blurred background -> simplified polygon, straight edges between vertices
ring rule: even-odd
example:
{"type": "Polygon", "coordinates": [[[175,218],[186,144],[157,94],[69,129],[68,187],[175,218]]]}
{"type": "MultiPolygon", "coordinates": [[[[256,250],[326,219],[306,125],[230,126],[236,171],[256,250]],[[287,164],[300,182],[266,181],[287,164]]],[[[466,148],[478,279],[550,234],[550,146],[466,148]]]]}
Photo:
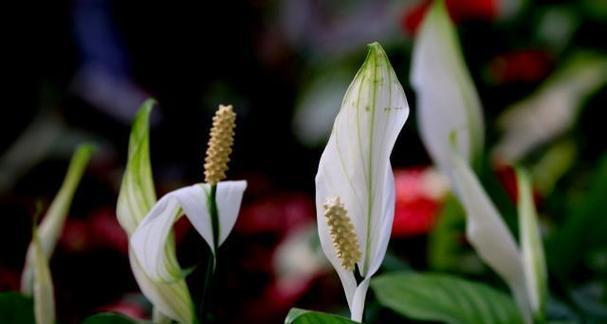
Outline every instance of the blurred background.
{"type": "MultiPolygon", "coordinates": [[[[279,323],[293,306],[346,314],[346,303],[339,280],[320,250],[315,231],[314,181],[317,165],[345,90],[364,58],[367,43],[377,40],[383,45],[406,92],[412,113],[395,147],[392,162],[395,169],[397,195],[395,224],[383,269],[447,271],[501,285],[498,279],[487,270],[465,242],[463,215],[442,176],[435,171],[417,133],[415,96],[409,81],[410,58],[416,30],[430,2],[425,0],[330,1],[308,0],[267,0],[172,2],[75,0],[38,3],[18,9],[23,18],[13,29],[4,104],[0,133],[0,290],[18,290],[36,202],[50,203],[60,186],[72,153],[78,143],[93,142],[98,148],[79,187],[51,265],[60,320],[72,324],[95,312],[109,309],[145,319],[152,308],[141,295],[129,269],[126,236],[115,219],[115,205],[127,153],[129,126],[140,104],[149,96],[158,100],[151,124],[151,151],[154,176],[159,196],[173,189],[203,180],[203,161],[212,115],[219,104],[233,104],[238,115],[234,152],[227,178],[248,180],[249,185],[236,227],[220,253],[212,308],[219,323],[279,323]]],[[[488,137],[483,182],[514,229],[516,187],[510,164],[522,163],[530,168],[535,179],[536,199],[544,227],[552,293],[549,311],[570,318],[607,320],[607,216],[607,129],[604,125],[607,115],[607,2],[600,0],[446,0],[447,6],[458,29],[463,52],[483,104],[488,137]]],[[[198,266],[188,279],[193,296],[200,297],[206,247],[194,230],[183,219],[176,226],[179,256],[183,266],[198,266]]],[[[368,316],[388,323],[399,318],[377,306],[369,296],[368,316]]]]}

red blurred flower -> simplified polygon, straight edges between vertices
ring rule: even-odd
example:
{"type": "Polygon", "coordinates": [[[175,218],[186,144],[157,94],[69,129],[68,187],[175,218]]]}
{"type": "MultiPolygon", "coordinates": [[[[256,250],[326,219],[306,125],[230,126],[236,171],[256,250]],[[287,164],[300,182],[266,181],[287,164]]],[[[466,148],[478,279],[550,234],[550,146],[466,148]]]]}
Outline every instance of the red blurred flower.
{"type": "Polygon", "coordinates": [[[147,313],[145,309],[141,304],[142,303],[137,302],[135,298],[125,298],[104,306],[103,306],[98,309],[99,312],[110,312],[122,314],[131,318],[135,319],[142,320],[146,319],[147,313]]]}
{"type": "MultiPolygon", "coordinates": [[[[101,208],[92,212],[88,217],[83,219],[71,218],[68,217],[61,236],[59,240],[59,245],[67,251],[77,253],[98,248],[104,248],[111,249],[126,254],[128,253],[128,237],[120,225],[118,221],[114,210],[109,208],[101,208]]],[[[184,216],[176,222],[174,229],[176,243],[180,241],[191,227],[191,225],[184,216]]]]}
{"type": "Polygon", "coordinates": [[[400,237],[414,235],[425,234],[433,228],[436,216],[442,204],[443,198],[447,190],[446,183],[439,174],[430,168],[416,168],[412,169],[399,170],[395,172],[396,200],[395,212],[392,233],[392,237],[400,237]]]}
{"type": "MultiPolygon", "coordinates": [[[[456,24],[462,21],[469,20],[493,20],[497,17],[498,13],[496,0],[446,0],[446,5],[451,18],[456,24]]],[[[401,18],[401,28],[409,35],[414,35],[416,32],[432,2],[431,0],[422,0],[416,5],[409,8],[403,14],[401,18]]]]}
{"type": "Polygon", "coordinates": [[[8,268],[0,267],[0,291],[18,291],[20,288],[20,273],[13,269],[8,268]]]}
{"type": "Polygon", "coordinates": [[[86,221],[81,219],[71,219],[68,217],[63,229],[62,233],[59,239],[59,246],[65,250],[69,252],[81,252],[91,248],[91,239],[88,232],[88,225],[86,221]]]}
{"type": "MultiPolygon", "coordinates": [[[[509,165],[498,165],[496,168],[496,173],[498,178],[504,187],[505,190],[509,197],[514,203],[518,203],[518,188],[515,169],[509,165]]],[[[538,206],[541,201],[541,195],[537,190],[533,189],[533,197],[535,205],[538,206]]]]}
{"type": "Polygon", "coordinates": [[[546,77],[552,68],[552,60],[550,56],[547,52],[540,50],[526,49],[504,54],[497,57],[492,60],[489,65],[489,71],[491,79],[498,84],[514,82],[531,82],[538,81],[546,77]]]}
{"type": "Polygon", "coordinates": [[[115,212],[113,209],[104,208],[96,211],[93,215],[88,218],[89,234],[92,236],[96,246],[110,248],[122,252],[126,254],[128,251],[128,237],[118,222],[115,212]]]}
{"type": "Polygon", "coordinates": [[[310,198],[301,194],[279,194],[269,198],[263,199],[244,206],[239,216],[235,227],[235,231],[242,234],[274,233],[281,237],[288,231],[308,222],[314,218],[315,213],[314,204],[310,198]]]}

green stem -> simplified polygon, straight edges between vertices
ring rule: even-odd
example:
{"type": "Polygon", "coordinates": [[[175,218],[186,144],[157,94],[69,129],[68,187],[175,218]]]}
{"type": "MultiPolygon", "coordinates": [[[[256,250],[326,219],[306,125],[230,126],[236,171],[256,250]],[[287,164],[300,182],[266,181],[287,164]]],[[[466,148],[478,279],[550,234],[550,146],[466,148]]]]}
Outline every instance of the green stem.
{"type": "Polygon", "coordinates": [[[208,204],[213,236],[213,247],[209,249],[209,251],[203,289],[202,293],[200,311],[200,319],[203,323],[208,321],[207,315],[209,306],[207,300],[207,295],[208,295],[212,285],[212,279],[215,271],[216,263],[216,256],[219,238],[219,222],[218,211],[216,201],[216,195],[217,187],[215,184],[211,186],[208,198],[208,204]]]}
{"type": "Polygon", "coordinates": [[[217,252],[219,237],[219,219],[217,206],[216,201],[216,197],[217,185],[213,184],[210,189],[209,200],[208,202],[212,228],[213,236],[213,249],[215,253],[217,252]]]}

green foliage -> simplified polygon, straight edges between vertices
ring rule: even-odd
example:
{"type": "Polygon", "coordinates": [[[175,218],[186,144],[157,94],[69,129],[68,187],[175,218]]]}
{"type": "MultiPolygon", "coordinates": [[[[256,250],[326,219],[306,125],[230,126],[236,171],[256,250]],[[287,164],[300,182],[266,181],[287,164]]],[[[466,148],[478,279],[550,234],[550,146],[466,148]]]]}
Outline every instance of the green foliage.
{"type": "Polygon", "coordinates": [[[83,322],[83,324],[124,324],[143,323],[143,321],[136,321],[125,316],[119,314],[113,313],[99,313],[86,318],[83,322]]]}
{"type": "Polygon", "coordinates": [[[0,293],[0,323],[7,324],[24,324],[35,323],[32,299],[18,293],[12,292],[0,293]]]}
{"type": "Polygon", "coordinates": [[[417,320],[439,321],[449,323],[502,323],[507,324],[522,323],[520,315],[511,298],[501,292],[486,285],[469,281],[452,276],[439,274],[393,273],[377,277],[371,282],[371,286],[381,304],[401,315],[417,320]]]}
{"type": "Polygon", "coordinates": [[[341,316],[325,313],[313,311],[306,310],[297,308],[292,308],[289,312],[285,320],[285,324],[346,324],[357,323],[341,316]]]}
{"type": "Polygon", "coordinates": [[[604,214],[607,209],[607,156],[605,156],[599,164],[597,170],[592,173],[590,188],[577,200],[570,202],[566,221],[560,230],[549,243],[547,247],[548,261],[551,269],[562,279],[566,279],[572,271],[578,267],[585,257],[607,245],[607,219],[604,214]]]}
{"type": "Polygon", "coordinates": [[[449,195],[444,204],[438,216],[436,225],[429,238],[428,259],[432,270],[443,271],[448,271],[461,270],[462,266],[462,254],[464,254],[463,248],[460,242],[465,230],[465,215],[463,210],[457,199],[453,196],[449,195]]]}

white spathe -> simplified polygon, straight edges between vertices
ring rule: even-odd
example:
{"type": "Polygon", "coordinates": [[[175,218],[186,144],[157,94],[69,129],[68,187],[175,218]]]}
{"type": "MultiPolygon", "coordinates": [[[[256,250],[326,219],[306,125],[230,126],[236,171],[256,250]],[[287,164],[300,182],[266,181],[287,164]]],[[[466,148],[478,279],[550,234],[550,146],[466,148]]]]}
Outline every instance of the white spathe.
{"type": "Polygon", "coordinates": [[[409,107],[402,87],[398,80],[382,47],[377,43],[369,44],[369,50],[365,61],[350,85],[343,99],[340,110],[335,119],[331,135],[320,160],[316,181],[316,198],[318,230],[323,250],[340,277],[351,312],[352,319],[360,322],[364,308],[364,302],[370,278],[378,269],[385,255],[391,232],[394,210],[394,178],[390,162],[390,155],[397,137],[409,114],[409,107]],[[364,279],[358,286],[353,273],[342,267],[332,243],[324,214],[323,205],[328,199],[338,196],[343,203],[353,224],[358,237],[362,256],[357,264],[364,279]]]}
{"type": "Polygon", "coordinates": [[[429,153],[440,169],[444,169],[449,159],[448,155],[451,150],[450,134],[457,132],[457,147],[462,157],[471,162],[481,153],[484,142],[484,138],[482,110],[479,98],[471,77],[466,67],[462,52],[459,45],[455,29],[448,15],[443,1],[434,1],[420,28],[414,45],[410,78],[417,95],[417,108],[418,125],[422,140],[429,153]]]}
{"type": "MultiPolygon", "coordinates": [[[[155,101],[151,99],[143,103],[134,121],[130,135],[128,155],[128,160],[123,177],[117,204],[116,212],[118,221],[130,238],[137,227],[156,202],[156,194],[154,189],[151,165],[149,155],[149,131],[148,126],[150,114],[155,101]]],[[[173,320],[183,323],[191,323],[195,320],[194,308],[187,285],[183,279],[174,281],[170,283],[155,282],[147,276],[136,258],[131,245],[129,243],[129,259],[134,276],[143,294],[154,306],[154,323],[173,320]]],[[[175,258],[175,245],[171,238],[167,243],[163,252],[171,259],[175,258]]]]}
{"type": "Polygon", "coordinates": [[[525,272],[522,259],[522,255],[513,236],[507,227],[498,211],[486,193],[470,166],[453,150],[449,167],[449,175],[455,192],[466,212],[466,235],[468,240],[483,261],[502,277],[511,290],[520,309],[526,319],[530,320],[531,314],[525,272]]]}
{"type": "MultiPolygon", "coordinates": [[[[163,252],[174,223],[183,212],[214,253],[212,223],[208,207],[210,188],[209,184],[199,183],[170,192],[160,199],[149,212],[139,225],[130,240],[133,251],[138,261],[147,275],[153,280],[164,282],[171,282],[184,276],[176,259],[163,252]]],[[[244,191],[246,187],[246,181],[224,181],[217,184],[216,201],[218,211],[219,229],[219,244],[223,243],[234,226],[240,207],[244,191]]]]}

